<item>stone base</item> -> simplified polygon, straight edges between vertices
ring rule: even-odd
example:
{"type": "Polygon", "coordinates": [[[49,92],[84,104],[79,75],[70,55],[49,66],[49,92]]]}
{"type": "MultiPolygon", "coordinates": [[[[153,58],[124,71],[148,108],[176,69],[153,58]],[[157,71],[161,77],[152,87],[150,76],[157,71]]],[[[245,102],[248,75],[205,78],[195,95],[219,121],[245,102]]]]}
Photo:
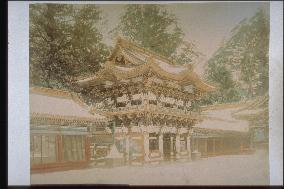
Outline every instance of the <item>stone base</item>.
{"type": "Polygon", "coordinates": [[[147,162],[147,163],[152,165],[156,165],[160,164],[160,161],[149,161],[151,162],[147,162]]]}
{"type": "Polygon", "coordinates": [[[193,161],[198,160],[202,159],[201,158],[201,153],[199,152],[193,152],[191,156],[191,158],[193,161]]]}
{"type": "Polygon", "coordinates": [[[147,161],[142,162],[145,164],[160,164],[160,162],[163,162],[163,157],[159,156],[160,157],[151,157],[147,159],[147,161]]]}
{"type": "Polygon", "coordinates": [[[122,166],[126,163],[124,163],[124,159],[122,158],[106,158],[105,160],[106,164],[104,164],[108,167],[111,167],[122,166]]]}
{"type": "Polygon", "coordinates": [[[181,152],[178,156],[177,161],[185,162],[189,160],[190,159],[191,159],[189,154],[185,152],[181,152]]]}
{"type": "Polygon", "coordinates": [[[176,160],[179,162],[187,162],[188,160],[188,158],[186,157],[182,157],[176,160]]]}

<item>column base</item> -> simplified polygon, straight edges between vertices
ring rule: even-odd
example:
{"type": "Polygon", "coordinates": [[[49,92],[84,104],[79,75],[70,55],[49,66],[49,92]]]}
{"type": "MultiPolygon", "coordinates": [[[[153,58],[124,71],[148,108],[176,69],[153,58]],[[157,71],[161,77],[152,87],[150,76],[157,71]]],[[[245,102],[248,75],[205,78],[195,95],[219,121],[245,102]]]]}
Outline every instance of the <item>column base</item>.
{"type": "Polygon", "coordinates": [[[187,162],[189,160],[186,158],[181,158],[176,160],[179,162],[187,162]]]}
{"type": "Polygon", "coordinates": [[[189,158],[191,162],[192,161],[192,157],[191,152],[188,152],[189,156],[188,154],[188,160],[189,158]]]}
{"type": "Polygon", "coordinates": [[[201,153],[199,152],[195,152],[197,153],[192,153],[192,157],[191,158],[193,161],[198,160],[202,159],[201,158],[201,153]]]}
{"type": "Polygon", "coordinates": [[[188,161],[192,161],[192,158],[191,151],[188,151],[188,161]]]}
{"type": "Polygon", "coordinates": [[[177,153],[175,156],[176,158],[177,159],[181,158],[181,155],[177,153]]]}
{"type": "Polygon", "coordinates": [[[147,159],[145,156],[144,161],[145,162],[149,162],[150,160],[151,159],[147,157],[147,159]]]}
{"type": "Polygon", "coordinates": [[[107,158],[105,159],[106,163],[105,165],[108,167],[114,167],[123,166],[124,164],[124,160],[121,158],[107,158]]]}
{"type": "Polygon", "coordinates": [[[155,165],[161,164],[160,163],[160,161],[151,161],[149,162],[148,163],[148,164],[155,165]]]}
{"type": "Polygon", "coordinates": [[[132,162],[128,165],[135,166],[143,166],[144,164],[144,162],[138,162],[134,161],[136,162],[132,162]]]}

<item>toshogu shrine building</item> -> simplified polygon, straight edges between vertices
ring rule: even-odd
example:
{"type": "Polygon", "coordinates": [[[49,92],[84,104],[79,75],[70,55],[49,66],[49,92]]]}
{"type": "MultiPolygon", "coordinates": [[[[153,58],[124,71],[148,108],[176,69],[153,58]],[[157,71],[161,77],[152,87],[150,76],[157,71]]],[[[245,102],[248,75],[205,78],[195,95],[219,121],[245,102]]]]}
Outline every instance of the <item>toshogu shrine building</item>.
{"type": "MultiPolygon", "coordinates": [[[[130,164],[161,161],[162,160],[187,160],[191,158],[191,143],[192,128],[200,119],[200,113],[193,111],[192,104],[201,98],[203,94],[216,90],[204,81],[194,72],[191,65],[177,65],[165,58],[155,53],[140,47],[123,39],[119,38],[112,54],[109,59],[97,73],[91,77],[77,81],[83,92],[89,96],[93,102],[93,110],[101,113],[113,121],[112,127],[105,127],[105,134],[114,136],[114,149],[111,149],[109,153],[117,153],[116,156],[122,158],[124,162],[130,164]]],[[[98,146],[101,144],[94,144],[98,146]]]]}

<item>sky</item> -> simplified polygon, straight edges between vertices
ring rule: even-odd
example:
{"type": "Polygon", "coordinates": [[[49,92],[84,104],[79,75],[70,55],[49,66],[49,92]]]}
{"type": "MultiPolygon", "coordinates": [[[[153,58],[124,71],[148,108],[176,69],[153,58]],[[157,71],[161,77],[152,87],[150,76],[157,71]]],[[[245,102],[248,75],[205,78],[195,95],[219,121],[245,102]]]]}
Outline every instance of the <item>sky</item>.
{"type": "MultiPolygon", "coordinates": [[[[207,3],[169,3],[164,7],[177,16],[178,22],[185,34],[185,40],[194,42],[197,46],[199,51],[206,55],[196,67],[197,72],[203,74],[207,60],[211,57],[218,48],[222,42],[230,37],[230,32],[239,22],[245,18],[249,18],[253,16],[259,8],[264,10],[269,13],[269,2],[211,2],[207,3]]],[[[125,4],[109,4],[107,5],[99,5],[102,11],[102,15],[105,22],[103,23],[102,32],[104,36],[104,40],[107,44],[112,46],[114,45],[114,41],[108,33],[111,30],[119,23],[120,16],[123,15],[125,4]]]]}

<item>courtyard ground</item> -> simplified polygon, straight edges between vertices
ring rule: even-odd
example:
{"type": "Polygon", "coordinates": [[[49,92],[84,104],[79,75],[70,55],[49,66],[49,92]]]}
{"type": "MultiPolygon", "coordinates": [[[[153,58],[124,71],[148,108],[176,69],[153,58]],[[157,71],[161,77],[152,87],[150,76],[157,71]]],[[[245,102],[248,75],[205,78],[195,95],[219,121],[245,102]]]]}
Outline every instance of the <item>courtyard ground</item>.
{"type": "Polygon", "coordinates": [[[73,170],[57,172],[37,174],[31,174],[31,184],[119,184],[142,185],[269,185],[269,169],[267,151],[259,150],[253,154],[247,155],[229,155],[205,158],[197,161],[164,163],[157,165],[129,166],[110,168],[94,168],[79,170],[73,170]]]}

